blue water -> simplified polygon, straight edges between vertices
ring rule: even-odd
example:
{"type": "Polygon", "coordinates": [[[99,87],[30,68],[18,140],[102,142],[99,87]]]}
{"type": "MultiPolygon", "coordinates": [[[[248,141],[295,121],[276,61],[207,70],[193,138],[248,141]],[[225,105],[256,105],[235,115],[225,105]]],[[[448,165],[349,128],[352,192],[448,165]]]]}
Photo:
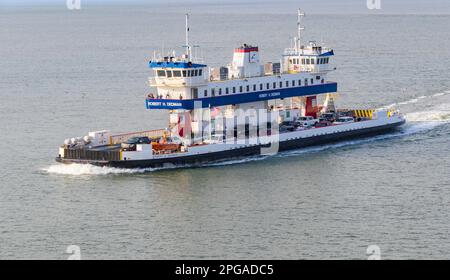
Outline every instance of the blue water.
{"type": "MultiPolygon", "coordinates": [[[[370,139],[358,140],[288,152],[269,157],[257,157],[196,168],[156,170],[126,170],[75,165],[63,166],[52,162],[58,147],[65,138],[82,135],[89,131],[108,128],[116,132],[133,131],[164,127],[167,121],[166,113],[145,110],[146,80],[149,75],[147,61],[152,58],[153,50],[182,46],[184,39],[184,14],[188,8],[176,5],[166,9],[149,6],[88,6],[80,11],[69,11],[63,6],[0,8],[0,123],[2,144],[0,150],[0,259],[65,259],[67,245],[80,245],[82,258],[90,259],[147,258],[313,258],[317,259],[338,258],[365,259],[367,246],[379,245],[383,259],[436,259],[450,257],[449,221],[450,189],[450,77],[447,72],[450,59],[449,15],[329,15],[307,15],[305,40],[316,39],[335,49],[337,70],[330,77],[339,82],[340,96],[337,102],[342,107],[377,108],[395,104],[406,116],[408,124],[399,132],[370,139]]],[[[264,61],[276,61],[295,33],[296,20],[295,11],[265,8],[254,11],[245,5],[235,4],[238,8],[216,9],[211,14],[207,5],[191,11],[191,39],[201,47],[205,62],[214,67],[230,62],[233,48],[243,43],[258,44],[264,61]]]]}

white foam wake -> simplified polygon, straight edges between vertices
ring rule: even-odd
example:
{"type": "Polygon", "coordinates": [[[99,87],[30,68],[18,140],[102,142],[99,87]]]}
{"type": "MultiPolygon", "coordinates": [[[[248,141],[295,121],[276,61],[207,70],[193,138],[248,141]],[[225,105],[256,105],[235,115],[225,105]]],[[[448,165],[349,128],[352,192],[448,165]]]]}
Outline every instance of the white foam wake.
{"type": "MultiPolygon", "coordinates": [[[[281,152],[272,156],[262,155],[249,157],[238,159],[225,160],[217,162],[206,163],[199,165],[186,165],[178,168],[201,167],[209,167],[222,166],[246,163],[263,160],[270,157],[287,157],[316,153],[323,151],[342,148],[344,147],[361,145],[377,141],[398,137],[410,135],[427,131],[432,129],[442,123],[436,123],[425,122],[423,123],[418,123],[408,126],[399,132],[361,139],[346,141],[330,144],[310,147],[301,149],[281,152]]],[[[89,175],[103,175],[126,174],[136,174],[150,172],[159,170],[176,168],[177,167],[149,168],[143,168],[131,169],[95,166],[88,164],[56,164],[42,170],[50,174],[54,174],[78,176],[89,175]]]]}
{"type": "Polygon", "coordinates": [[[448,122],[450,119],[450,111],[435,111],[431,111],[417,112],[409,113],[405,115],[406,120],[410,122],[448,122]]]}
{"type": "Polygon", "coordinates": [[[307,154],[320,152],[328,150],[332,150],[352,146],[356,146],[384,140],[412,135],[425,132],[431,130],[441,124],[437,123],[418,123],[416,124],[410,125],[398,131],[393,133],[380,135],[368,138],[363,138],[355,140],[350,140],[324,145],[317,146],[296,150],[289,151],[278,154],[277,156],[283,157],[290,156],[295,156],[303,154],[307,154]]]}
{"type": "Polygon", "coordinates": [[[85,175],[99,175],[122,174],[130,174],[143,173],[153,171],[158,169],[147,168],[127,169],[123,168],[105,167],[96,166],[89,164],[78,164],[74,163],[72,164],[55,164],[43,169],[44,172],[51,174],[72,175],[76,176],[85,175]]]}
{"type": "Polygon", "coordinates": [[[446,122],[450,121],[450,100],[447,98],[450,93],[450,90],[428,95],[424,95],[407,100],[391,104],[380,108],[385,108],[400,107],[402,112],[404,113],[405,117],[408,122],[446,122]],[[414,105],[414,107],[408,107],[402,108],[406,105],[414,105]],[[427,111],[422,109],[427,108],[427,111]]]}
{"type": "MultiPolygon", "coordinates": [[[[397,132],[364,139],[359,139],[312,147],[278,153],[274,157],[285,157],[318,152],[331,149],[337,149],[343,147],[359,145],[376,141],[415,134],[425,132],[433,129],[439,126],[450,122],[450,103],[439,100],[439,104],[428,107],[428,110],[416,111],[408,112],[404,114],[407,121],[407,125],[397,132]]],[[[131,169],[95,166],[88,164],[56,164],[43,169],[46,173],[77,176],[88,175],[134,174],[143,173],[166,169],[177,168],[173,166],[160,168],[143,168],[131,169]]],[[[246,163],[265,159],[271,156],[254,156],[240,159],[225,160],[218,162],[207,163],[199,165],[186,165],[182,167],[211,167],[246,163]]],[[[424,102],[433,97],[441,97],[450,94],[450,91],[446,91],[427,96],[422,96],[401,102],[392,104],[384,107],[390,107],[418,103],[419,101],[424,102]]]]}
{"type": "Polygon", "coordinates": [[[430,99],[432,99],[436,97],[441,97],[450,94],[450,89],[449,91],[445,91],[441,92],[431,95],[424,95],[407,100],[393,103],[382,107],[379,109],[384,108],[390,108],[399,106],[410,105],[417,103],[420,101],[430,101],[430,99]]]}
{"type": "MultiPolygon", "coordinates": [[[[441,104],[432,108],[432,110],[426,110],[407,113],[405,115],[407,122],[405,126],[396,132],[368,138],[363,138],[355,140],[344,141],[335,143],[309,147],[300,149],[281,152],[272,157],[288,157],[321,152],[327,150],[343,148],[344,147],[361,145],[378,141],[407,136],[426,132],[435,129],[436,127],[450,122],[450,103],[441,103],[441,104]]],[[[208,166],[213,166],[234,164],[243,163],[265,159],[270,156],[256,156],[248,158],[228,161],[205,165],[208,166]]],[[[420,100],[424,100],[431,96],[422,96],[402,102],[406,104],[412,104],[417,102],[420,100]]],[[[450,91],[446,91],[445,93],[439,93],[438,96],[442,96],[450,93],[450,91]]]]}
{"type": "Polygon", "coordinates": [[[441,122],[445,123],[450,121],[450,103],[440,103],[442,104],[432,106],[429,110],[420,111],[416,111],[410,112],[405,114],[405,117],[408,122],[441,122]]]}

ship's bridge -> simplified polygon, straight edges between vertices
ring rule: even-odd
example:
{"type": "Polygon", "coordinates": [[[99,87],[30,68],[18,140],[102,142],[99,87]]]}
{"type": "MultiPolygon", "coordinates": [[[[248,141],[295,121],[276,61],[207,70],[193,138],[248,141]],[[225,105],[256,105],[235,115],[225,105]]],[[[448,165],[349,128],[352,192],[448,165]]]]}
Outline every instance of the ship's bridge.
{"type": "Polygon", "coordinates": [[[335,55],[332,49],[322,47],[314,41],[310,41],[307,46],[301,46],[299,50],[295,48],[290,48],[286,49],[283,55],[283,71],[291,73],[302,72],[327,72],[333,70],[330,64],[330,58],[335,55]]]}
{"type": "Polygon", "coordinates": [[[171,57],[166,57],[161,61],[150,61],[149,66],[153,71],[153,76],[149,78],[149,86],[157,88],[157,93],[149,93],[149,98],[156,99],[176,99],[178,100],[187,99],[198,94],[198,88],[207,85],[208,82],[207,65],[185,61],[178,61],[171,57]]]}
{"type": "Polygon", "coordinates": [[[235,49],[232,63],[227,67],[221,67],[219,73],[207,68],[206,65],[183,61],[174,60],[170,57],[162,61],[150,62],[149,66],[154,70],[154,77],[150,79],[150,84],[157,89],[156,94],[151,92],[146,100],[147,109],[190,110],[200,107],[204,108],[257,102],[295,97],[318,95],[337,91],[337,86],[335,82],[326,81],[325,77],[328,64],[328,57],[333,55],[333,51],[320,48],[306,48],[294,55],[285,57],[288,61],[293,60],[309,70],[287,71],[275,67],[275,63],[266,65],[260,65],[258,48],[250,45],[244,45],[235,49]]]}
{"type": "Polygon", "coordinates": [[[199,86],[207,83],[207,65],[183,61],[173,61],[172,57],[168,58],[165,58],[164,61],[150,61],[149,66],[154,72],[154,76],[149,79],[150,86],[157,87],[162,87],[166,86],[173,87],[199,86]]]}

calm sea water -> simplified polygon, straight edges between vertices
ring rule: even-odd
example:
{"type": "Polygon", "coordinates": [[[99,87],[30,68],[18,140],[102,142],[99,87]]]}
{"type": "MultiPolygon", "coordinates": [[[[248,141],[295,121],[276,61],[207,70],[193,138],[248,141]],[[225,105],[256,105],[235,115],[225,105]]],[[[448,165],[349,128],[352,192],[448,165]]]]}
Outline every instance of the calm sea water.
{"type": "MultiPolygon", "coordinates": [[[[82,258],[92,259],[193,258],[340,258],[365,259],[367,246],[379,245],[383,259],[407,258],[430,259],[450,257],[450,76],[447,69],[450,64],[450,15],[309,15],[306,19],[306,39],[322,40],[336,51],[335,63],[337,70],[331,77],[340,83],[339,104],[343,107],[375,108],[396,104],[408,118],[408,124],[399,132],[370,139],[352,141],[284,153],[268,158],[255,158],[196,168],[159,170],[125,170],[74,165],[64,167],[53,162],[57,149],[65,138],[82,135],[89,131],[108,128],[116,132],[132,131],[164,127],[168,118],[165,112],[145,111],[146,82],[149,72],[146,64],[155,50],[182,46],[184,38],[184,7],[160,9],[149,6],[119,7],[87,7],[80,11],[69,11],[63,7],[5,8],[0,10],[0,132],[0,259],[46,258],[65,259],[67,245],[80,245],[82,258]]],[[[191,24],[192,40],[201,46],[205,63],[218,66],[229,63],[233,48],[243,43],[258,44],[264,61],[276,61],[295,33],[296,14],[267,10],[247,13],[245,6],[235,14],[231,8],[209,14],[207,7],[192,9],[191,24]]]]}

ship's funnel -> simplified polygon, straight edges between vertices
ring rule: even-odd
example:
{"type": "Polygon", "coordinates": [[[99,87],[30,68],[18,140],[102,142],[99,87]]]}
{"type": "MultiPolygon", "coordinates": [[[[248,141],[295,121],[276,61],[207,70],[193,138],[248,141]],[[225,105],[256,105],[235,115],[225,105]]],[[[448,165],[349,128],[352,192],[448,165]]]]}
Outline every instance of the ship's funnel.
{"type": "Polygon", "coordinates": [[[238,78],[242,78],[260,76],[263,70],[260,64],[259,50],[258,47],[245,44],[240,47],[234,50],[233,61],[230,68],[229,74],[229,78],[233,79],[238,78]]]}

